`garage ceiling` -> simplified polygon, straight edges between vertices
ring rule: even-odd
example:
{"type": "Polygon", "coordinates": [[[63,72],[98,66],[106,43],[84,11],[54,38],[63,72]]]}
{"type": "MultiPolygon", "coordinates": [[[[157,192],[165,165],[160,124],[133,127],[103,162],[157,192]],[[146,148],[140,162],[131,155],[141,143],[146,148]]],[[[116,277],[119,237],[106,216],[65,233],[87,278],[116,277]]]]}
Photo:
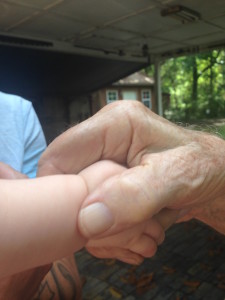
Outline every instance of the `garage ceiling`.
{"type": "Polygon", "coordinates": [[[184,0],[180,1],[174,0],[57,0],[0,0],[0,30],[3,34],[14,35],[51,41],[56,49],[62,50],[64,45],[65,51],[75,46],[85,49],[95,49],[115,53],[131,55],[136,57],[146,55],[146,52],[152,55],[171,55],[182,50],[189,51],[205,47],[211,47],[225,45],[225,0],[184,0]],[[174,15],[161,17],[161,11],[177,5],[181,5],[190,9],[200,14],[200,19],[193,22],[182,22],[182,17],[176,19],[174,15]]]}
{"type": "Polygon", "coordinates": [[[31,51],[41,51],[44,56],[48,52],[61,54],[74,56],[98,58],[106,61],[111,60],[123,62],[123,69],[115,71],[115,76],[108,75],[107,81],[116,80],[155,60],[155,58],[163,58],[190,53],[195,53],[208,49],[225,47],[225,0],[219,0],[88,0],[0,0],[0,46],[5,49],[5,47],[27,49],[31,51]],[[131,63],[130,67],[125,68],[127,62],[131,63]]]}

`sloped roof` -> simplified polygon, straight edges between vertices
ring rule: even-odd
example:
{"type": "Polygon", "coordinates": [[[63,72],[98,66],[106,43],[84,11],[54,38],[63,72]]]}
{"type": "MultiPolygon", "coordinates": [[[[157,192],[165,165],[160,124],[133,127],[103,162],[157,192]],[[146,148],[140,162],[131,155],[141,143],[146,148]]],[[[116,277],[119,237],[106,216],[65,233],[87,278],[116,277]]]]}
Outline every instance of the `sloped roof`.
{"type": "Polygon", "coordinates": [[[146,75],[141,72],[136,72],[114,83],[113,82],[113,86],[146,86],[150,86],[154,85],[154,79],[146,75]]]}

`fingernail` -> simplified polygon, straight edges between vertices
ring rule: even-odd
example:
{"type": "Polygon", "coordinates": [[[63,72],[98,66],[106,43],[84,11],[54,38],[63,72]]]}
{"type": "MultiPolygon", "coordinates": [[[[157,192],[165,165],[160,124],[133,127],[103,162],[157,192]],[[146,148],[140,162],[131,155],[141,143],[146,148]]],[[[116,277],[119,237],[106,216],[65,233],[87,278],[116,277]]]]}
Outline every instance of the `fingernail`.
{"type": "Polygon", "coordinates": [[[94,203],[81,210],[79,215],[79,219],[78,221],[80,230],[84,236],[89,238],[102,233],[108,229],[113,225],[114,221],[112,214],[108,208],[102,203],[94,203]]]}

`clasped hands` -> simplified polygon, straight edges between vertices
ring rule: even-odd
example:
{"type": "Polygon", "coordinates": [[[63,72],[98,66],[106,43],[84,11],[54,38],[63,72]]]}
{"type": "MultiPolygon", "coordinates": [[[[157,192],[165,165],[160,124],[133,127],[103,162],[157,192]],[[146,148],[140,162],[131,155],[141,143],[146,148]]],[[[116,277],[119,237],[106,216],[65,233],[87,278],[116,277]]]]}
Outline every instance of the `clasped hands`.
{"type": "Polygon", "coordinates": [[[155,254],[157,247],[164,239],[165,230],[176,221],[182,221],[194,218],[201,220],[219,231],[225,233],[224,215],[225,163],[225,143],[222,139],[208,134],[190,130],[179,127],[156,115],[136,101],[120,101],[107,106],[91,118],[68,130],[53,141],[42,156],[39,165],[39,176],[54,174],[79,174],[84,169],[102,160],[109,160],[114,162],[102,162],[100,167],[96,164],[96,174],[101,171],[103,173],[111,168],[112,174],[99,183],[84,201],[78,216],[78,228],[81,234],[87,241],[86,248],[97,257],[115,257],[125,262],[137,264],[141,262],[144,257],[150,257],[155,254]]]}
{"type": "MultiPolygon", "coordinates": [[[[156,115],[140,103],[135,101],[119,101],[105,107],[98,113],[89,119],[63,133],[51,143],[41,157],[39,164],[38,176],[42,176],[58,174],[77,174],[81,176],[82,186],[86,186],[86,197],[79,208],[79,212],[74,212],[76,219],[73,238],[73,250],[77,251],[85,246],[91,254],[101,258],[116,258],[128,263],[135,264],[141,263],[144,258],[153,256],[165,236],[165,230],[175,222],[185,221],[194,218],[204,222],[218,231],[225,235],[225,141],[215,136],[179,127],[156,115]]],[[[29,299],[33,295],[50,266],[42,267],[33,269],[23,273],[23,278],[20,274],[3,279],[0,286],[2,299],[15,299],[15,294],[10,298],[11,286],[17,284],[21,293],[16,290],[18,300],[24,293],[24,286],[27,282],[30,287],[24,299],[29,299]],[[34,274],[35,279],[30,286],[30,279],[34,274]]],[[[24,176],[0,164],[0,178],[13,179],[24,178],[24,176]]],[[[72,202],[78,196],[74,187],[75,193],[72,202]]],[[[30,267],[37,266],[31,261],[30,267]]],[[[49,263],[49,258],[42,263],[49,263]]]]}

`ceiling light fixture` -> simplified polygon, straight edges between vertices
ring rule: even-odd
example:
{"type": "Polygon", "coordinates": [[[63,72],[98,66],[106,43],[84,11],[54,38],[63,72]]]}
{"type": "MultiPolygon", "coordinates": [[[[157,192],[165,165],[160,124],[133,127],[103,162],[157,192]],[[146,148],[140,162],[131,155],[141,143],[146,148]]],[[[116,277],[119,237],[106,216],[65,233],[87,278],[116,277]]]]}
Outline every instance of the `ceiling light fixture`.
{"type": "Polygon", "coordinates": [[[183,23],[190,23],[195,22],[201,19],[201,17],[200,13],[186,7],[179,5],[175,5],[177,6],[172,6],[162,10],[161,12],[161,16],[166,17],[171,17],[176,19],[182,22],[183,23]]]}

